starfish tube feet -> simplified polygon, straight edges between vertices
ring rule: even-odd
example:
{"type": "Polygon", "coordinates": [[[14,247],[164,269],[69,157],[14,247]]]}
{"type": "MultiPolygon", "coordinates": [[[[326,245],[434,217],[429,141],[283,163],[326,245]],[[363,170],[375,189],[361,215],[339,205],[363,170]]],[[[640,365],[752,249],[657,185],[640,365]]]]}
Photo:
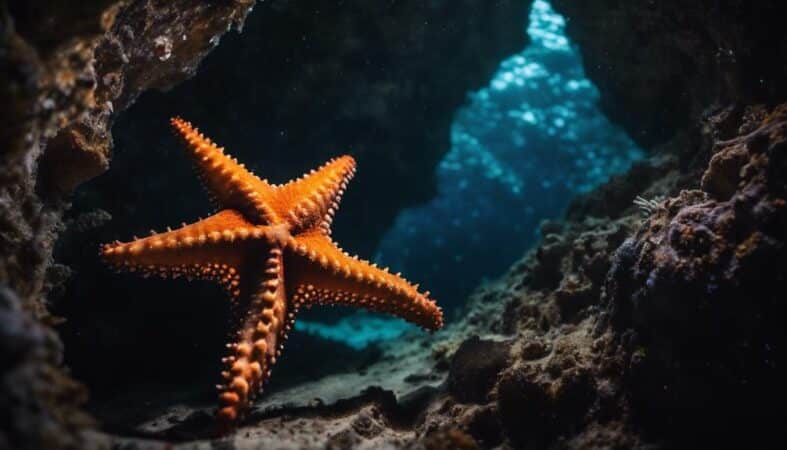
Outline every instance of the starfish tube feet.
{"type": "Polygon", "coordinates": [[[284,340],[287,309],[287,302],[285,296],[281,254],[280,249],[274,248],[269,251],[258,282],[254,285],[248,286],[250,299],[248,312],[241,329],[239,341],[229,345],[231,355],[223,359],[228,368],[222,373],[224,380],[220,388],[217,421],[221,429],[226,428],[244,414],[270,374],[276,359],[276,354],[284,340]]]}

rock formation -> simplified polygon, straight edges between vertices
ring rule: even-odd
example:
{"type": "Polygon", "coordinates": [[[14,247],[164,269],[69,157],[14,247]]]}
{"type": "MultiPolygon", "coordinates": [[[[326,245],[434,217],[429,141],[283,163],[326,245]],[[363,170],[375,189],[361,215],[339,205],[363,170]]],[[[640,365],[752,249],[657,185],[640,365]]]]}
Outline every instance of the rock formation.
{"type": "Polygon", "coordinates": [[[0,446],[31,448],[81,447],[74,422],[83,423],[77,405],[84,400],[79,386],[62,371],[62,348],[56,335],[46,326],[57,320],[48,313],[46,297],[63,268],[52,265],[52,250],[62,225],[61,218],[67,203],[62,195],[108,168],[112,143],[110,129],[116,115],[125,109],[143,91],[150,88],[164,89],[192,75],[199,61],[214,47],[218,37],[232,27],[240,26],[253,2],[243,0],[196,5],[190,1],[162,2],[149,1],[129,2],[98,1],[74,2],[0,2],[0,100],[3,128],[0,132],[0,267],[0,282],[3,286],[3,359],[11,365],[2,364],[4,427],[0,436],[0,446]]]}

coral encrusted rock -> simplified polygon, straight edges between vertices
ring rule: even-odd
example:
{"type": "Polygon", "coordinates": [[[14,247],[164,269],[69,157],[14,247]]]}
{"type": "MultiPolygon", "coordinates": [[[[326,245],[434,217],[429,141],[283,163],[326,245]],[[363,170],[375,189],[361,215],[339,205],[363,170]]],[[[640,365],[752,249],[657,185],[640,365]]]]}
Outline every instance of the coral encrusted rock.
{"type": "Polygon", "coordinates": [[[607,286],[615,327],[635,329],[628,382],[641,422],[663,435],[686,436],[696,432],[713,432],[719,441],[740,437],[742,429],[761,437],[775,424],[766,411],[777,406],[771,392],[776,389],[780,322],[779,311],[787,278],[787,165],[787,104],[772,109],[759,106],[745,109],[739,119],[738,137],[714,142],[711,161],[702,179],[703,190],[685,190],[662,204],[635,235],[619,248],[607,286]]]}

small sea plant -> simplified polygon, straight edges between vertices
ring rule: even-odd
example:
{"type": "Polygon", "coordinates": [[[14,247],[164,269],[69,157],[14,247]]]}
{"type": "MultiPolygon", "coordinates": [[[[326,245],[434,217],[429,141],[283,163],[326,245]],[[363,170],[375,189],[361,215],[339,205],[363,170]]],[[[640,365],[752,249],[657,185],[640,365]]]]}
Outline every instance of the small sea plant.
{"type": "Polygon", "coordinates": [[[666,199],[662,196],[656,196],[651,199],[647,199],[643,197],[638,195],[633,202],[636,206],[638,206],[644,217],[648,217],[652,215],[655,211],[661,207],[663,202],[666,199]]]}

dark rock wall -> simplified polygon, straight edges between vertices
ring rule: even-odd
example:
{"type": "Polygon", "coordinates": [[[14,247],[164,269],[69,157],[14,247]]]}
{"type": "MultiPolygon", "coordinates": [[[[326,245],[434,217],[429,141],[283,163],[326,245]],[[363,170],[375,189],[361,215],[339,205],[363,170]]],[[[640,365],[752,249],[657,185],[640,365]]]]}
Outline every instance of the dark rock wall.
{"type": "Polygon", "coordinates": [[[45,315],[42,305],[44,271],[48,265],[60,215],[66,205],[62,196],[79,184],[107,169],[112,142],[109,130],[115,115],[127,107],[143,91],[150,88],[165,88],[192,75],[198,62],[214,47],[218,36],[234,25],[241,23],[252,2],[244,1],[215,4],[195,2],[83,2],[76,8],[69,2],[33,2],[2,3],[2,99],[4,123],[2,134],[2,225],[0,272],[3,280],[19,293],[27,309],[45,315]],[[172,42],[165,55],[156,42],[172,42]]]}
{"type": "Polygon", "coordinates": [[[776,406],[769,398],[777,382],[778,324],[774,319],[784,282],[785,234],[783,144],[784,111],[778,104],[787,100],[787,36],[783,31],[783,7],[777,2],[648,2],[589,2],[554,0],[555,7],[570,18],[567,30],[584,55],[587,74],[600,88],[604,110],[636,139],[654,149],[654,158],[666,163],[658,171],[633,169],[640,174],[626,183],[615,182],[576,202],[568,216],[575,220],[586,214],[616,218],[626,213],[624,199],[637,194],[650,198],[668,198],[618,251],[603,292],[618,346],[608,347],[628,356],[620,369],[633,422],[650,438],[705,446],[709,435],[719,443],[735,441],[742,445],[764,444],[777,431],[765,411],[776,406]]]}
{"type": "Polygon", "coordinates": [[[84,391],[62,371],[62,344],[49,326],[57,320],[48,313],[46,295],[67,272],[67,268],[52,265],[52,248],[62,227],[61,216],[68,205],[62,194],[107,169],[112,144],[110,130],[114,116],[128,106],[140,92],[151,87],[162,88],[189,77],[216,41],[212,38],[241,23],[252,2],[139,1],[135,2],[94,1],[57,1],[0,2],[0,194],[0,281],[3,291],[2,319],[2,376],[0,448],[83,448],[76,432],[86,423],[76,406],[84,401],[84,391]],[[166,63],[154,43],[169,37],[176,39],[166,63]]]}
{"type": "Polygon", "coordinates": [[[604,0],[590,2],[579,0],[552,0],[554,7],[568,18],[567,31],[584,56],[587,76],[597,85],[602,94],[601,105],[609,117],[623,126],[633,138],[646,148],[669,139],[675,132],[698,125],[696,120],[707,108],[724,106],[730,103],[750,104],[764,102],[773,105],[787,98],[787,88],[784,83],[787,72],[784,62],[787,57],[787,37],[783,31],[784,6],[779,1],[727,1],[705,0],[688,2],[668,0],[651,2],[604,0]]]}

